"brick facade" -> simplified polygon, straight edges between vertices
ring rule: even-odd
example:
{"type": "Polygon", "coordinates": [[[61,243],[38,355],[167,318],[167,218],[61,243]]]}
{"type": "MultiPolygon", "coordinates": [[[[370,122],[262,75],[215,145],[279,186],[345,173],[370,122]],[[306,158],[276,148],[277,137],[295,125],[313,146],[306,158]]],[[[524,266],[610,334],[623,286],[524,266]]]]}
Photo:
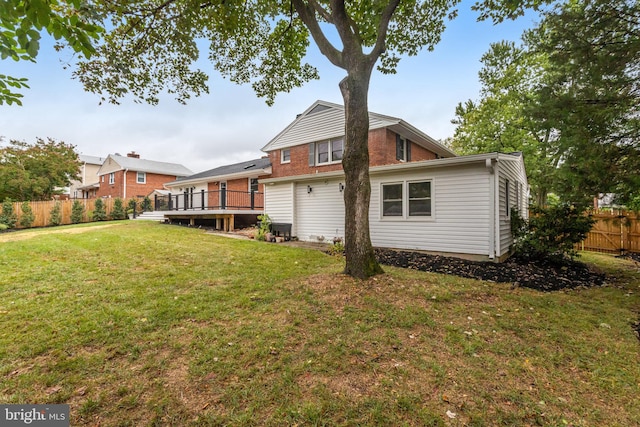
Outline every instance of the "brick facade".
{"type": "Polygon", "coordinates": [[[121,170],[114,172],[115,180],[113,184],[109,183],[110,174],[104,174],[99,177],[99,188],[95,197],[119,197],[121,198],[144,197],[157,189],[164,189],[163,184],[169,182],[175,181],[177,177],[173,175],[156,174],[152,173],[146,173],[145,183],[141,184],[137,182],[137,171],[126,171],[126,196],[125,193],[125,187],[124,183],[125,171],[121,170]]]}
{"type": "MultiPolygon", "coordinates": [[[[310,174],[333,171],[342,169],[341,163],[336,163],[323,165],[309,166],[309,144],[290,147],[290,163],[281,163],[281,150],[275,150],[268,153],[272,167],[272,171],[271,178],[275,178],[287,176],[305,175],[310,174]]],[[[370,130],[368,145],[369,146],[370,166],[378,166],[398,163],[402,162],[396,159],[396,134],[387,128],[370,130]]],[[[408,141],[411,145],[411,161],[418,161],[436,159],[436,154],[414,143],[408,141]]]]}
{"type": "MultiPolygon", "coordinates": [[[[226,183],[227,196],[226,205],[230,208],[241,206],[243,210],[250,208],[250,189],[249,185],[250,181],[248,177],[222,181],[226,183]]],[[[208,200],[208,206],[219,206],[220,202],[220,187],[219,182],[207,182],[208,200]]],[[[254,196],[254,206],[263,207],[264,184],[258,183],[258,194],[254,196]]],[[[266,179],[271,175],[262,175],[257,179],[266,179]]]]}

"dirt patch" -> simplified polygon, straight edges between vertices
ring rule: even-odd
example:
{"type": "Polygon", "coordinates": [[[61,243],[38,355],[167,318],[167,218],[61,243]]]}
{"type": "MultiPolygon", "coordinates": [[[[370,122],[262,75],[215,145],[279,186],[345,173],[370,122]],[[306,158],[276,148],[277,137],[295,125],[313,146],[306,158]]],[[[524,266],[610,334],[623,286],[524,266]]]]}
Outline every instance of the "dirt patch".
{"type": "Polygon", "coordinates": [[[376,249],[376,256],[381,264],[414,269],[422,271],[454,275],[462,277],[488,281],[509,283],[542,291],[552,291],[582,287],[602,286],[605,282],[605,275],[592,269],[584,263],[573,261],[567,261],[562,265],[558,265],[548,262],[527,262],[512,258],[503,263],[483,262],[465,260],[457,258],[413,252],[382,249],[376,249]]]}
{"type": "Polygon", "coordinates": [[[79,234],[92,231],[98,229],[122,225],[120,224],[106,224],[104,225],[100,225],[88,227],[72,228],[68,228],[66,227],[62,229],[56,227],[52,227],[49,229],[39,229],[32,232],[26,232],[4,233],[0,234],[0,242],[20,241],[37,237],[42,235],[55,234],[79,234]]]}

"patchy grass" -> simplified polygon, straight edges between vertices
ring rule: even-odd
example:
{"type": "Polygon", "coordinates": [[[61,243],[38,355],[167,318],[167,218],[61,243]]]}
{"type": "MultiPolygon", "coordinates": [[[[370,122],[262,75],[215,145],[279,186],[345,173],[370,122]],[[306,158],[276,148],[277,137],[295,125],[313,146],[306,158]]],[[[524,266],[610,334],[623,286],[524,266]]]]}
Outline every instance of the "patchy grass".
{"type": "Polygon", "coordinates": [[[64,227],[64,233],[47,233],[0,243],[0,403],[70,403],[73,425],[418,425],[422,426],[495,425],[635,425],[640,418],[640,345],[630,325],[639,318],[640,270],[632,261],[587,253],[583,258],[614,277],[606,287],[547,293],[449,276],[386,267],[387,274],[362,282],[341,275],[342,261],[321,252],[226,238],[196,230],[128,220],[109,227],[64,227]]]}

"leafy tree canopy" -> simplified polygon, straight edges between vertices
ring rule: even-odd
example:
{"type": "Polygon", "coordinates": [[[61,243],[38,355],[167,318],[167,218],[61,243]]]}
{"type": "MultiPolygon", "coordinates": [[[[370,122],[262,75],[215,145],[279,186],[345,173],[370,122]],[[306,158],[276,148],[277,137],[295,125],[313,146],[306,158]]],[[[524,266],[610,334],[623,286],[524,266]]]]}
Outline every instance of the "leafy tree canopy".
{"type": "Polygon", "coordinates": [[[46,140],[38,139],[35,144],[12,140],[6,147],[0,147],[0,200],[9,197],[15,200],[23,201],[30,200],[49,200],[53,195],[61,193],[61,188],[69,185],[71,180],[79,178],[80,164],[77,153],[72,145],[50,139],[46,140]]]}
{"type": "MultiPolygon", "coordinates": [[[[65,45],[88,58],[94,52],[93,41],[97,40],[102,30],[96,23],[98,17],[91,8],[92,3],[79,0],[0,0],[0,59],[6,59],[34,61],[40,49],[41,32],[45,32],[52,36],[58,43],[55,49],[60,49],[65,45]]],[[[28,88],[27,79],[0,74],[0,105],[5,103],[21,105],[22,96],[17,90],[28,88]]]]}
{"type": "Polygon", "coordinates": [[[469,101],[458,106],[454,123],[459,124],[452,145],[463,152],[523,150],[534,194],[539,204],[544,204],[547,192],[554,191],[564,200],[584,205],[601,192],[615,192],[627,200],[638,193],[640,178],[637,173],[640,167],[639,122],[640,10],[637,2],[596,0],[592,1],[580,0],[559,4],[545,13],[538,27],[524,34],[522,47],[508,42],[496,43],[484,57],[480,78],[483,86],[480,102],[469,101]]]}

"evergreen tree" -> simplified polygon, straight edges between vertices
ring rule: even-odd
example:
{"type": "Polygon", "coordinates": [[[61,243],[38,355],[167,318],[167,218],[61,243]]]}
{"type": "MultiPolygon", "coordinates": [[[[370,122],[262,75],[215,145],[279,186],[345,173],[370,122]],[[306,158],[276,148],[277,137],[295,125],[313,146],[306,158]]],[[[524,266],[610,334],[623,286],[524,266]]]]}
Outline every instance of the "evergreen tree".
{"type": "Polygon", "coordinates": [[[84,213],[84,204],[78,200],[75,200],[72,206],[71,220],[72,224],[77,224],[81,222],[82,222],[84,213]]]}
{"type": "Polygon", "coordinates": [[[15,212],[14,213],[13,203],[10,198],[6,198],[2,204],[2,211],[0,214],[0,224],[4,224],[8,228],[14,228],[17,221],[17,216],[15,212]]]}
{"type": "Polygon", "coordinates": [[[116,198],[114,201],[113,208],[111,212],[111,219],[116,220],[121,220],[127,218],[126,212],[124,208],[123,201],[121,198],[116,198]]]}
{"type": "Polygon", "coordinates": [[[35,217],[32,210],[30,202],[26,201],[22,203],[21,208],[22,213],[20,217],[20,225],[24,228],[30,228],[35,220],[35,217]]]}
{"type": "Polygon", "coordinates": [[[93,215],[92,217],[93,221],[103,221],[107,219],[106,209],[104,203],[102,199],[98,198],[95,202],[94,208],[93,215]]]}
{"type": "Polygon", "coordinates": [[[53,207],[50,212],[50,217],[49,224],[52,226],[58,226],[62,224],[62,218],[61,205],[59,202],[55,202],[54,206],[53,207]]]}

